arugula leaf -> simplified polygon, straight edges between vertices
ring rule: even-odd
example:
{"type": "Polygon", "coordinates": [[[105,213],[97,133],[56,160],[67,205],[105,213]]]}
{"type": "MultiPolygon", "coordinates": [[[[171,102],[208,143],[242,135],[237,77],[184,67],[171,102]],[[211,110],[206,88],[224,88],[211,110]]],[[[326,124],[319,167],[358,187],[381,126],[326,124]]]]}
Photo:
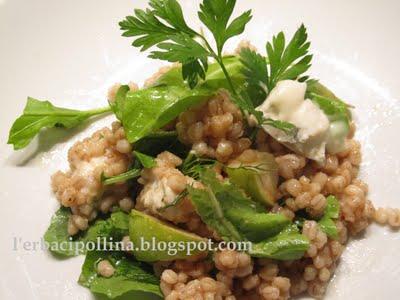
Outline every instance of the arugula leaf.
{"type": "Polygon", "coordinates": [[[109,185],[124,182],[131,179],[139,177],[142,169],[134,168],[129,170],[128,171],[121,174],[110,177],[106,177],[103,173],[101,177],[101,178],[103,186],[104,185],[109,185]]]}
{"type": "Polygon", "coordinates": [[[111,237],[113,242],[120,241],[125,236],[129,234],[128,228],[129,222],[129,214],[119,211],[111,214],[109,218],[104,220],[98,220],[92,225],[89,228],[81,239],[84,242],[97,242],[99,238],[101,242],[105,241],[110,241],[111,237]]]}
{"type": "Polygon", "coordinates": [[[342,120],[350,124],[351,118],[351,113],[349,109],[350,106],[343,101],[339,98],[332,92],[326,87],[317,80],[309,79],[307,83],[306,97],[310,99],[321,108],[331,121],[342,120]]]}
{"type": "MultiPolygon", "coordinates": [[[[205,78],[206,79],[198,85],[208,88],[216,90],[223,88],[229,91],[229,86],[225,75],[220,66],[218,62],[213,62],[208,65],[208,67],[205,78]]],[[[237,56],[226,56],[222,58],[222,59],[226,69],[228,72],[232,81],[235,86],[242,86],[244,83],[244,77],[241,72],[242,68],[242,64],[237,56]]],[[[152,87],[164,85],[179,86],[185,86],[186,84],[182,76],[182,66],[175,66],[159,77],[154,83],[152,87]]]]}
{"type": "Polygon", "coordinates": [[[8,144],[13,144],[15,150],[21,149],[27,146],[31,141],[39,132],[43,128],[60,127],[71,128],[77,126],[85,120],[93,116],[111,111],[109,107],[91,110],[82,111],[64,108],[54,106],[48,101],[41,101],[28,97],[28,99],[22,115],[14,121],[9,133],[8,144]]]}
{"type": "Polygon", "coordinates": [[[209,169],[205,169],[201,174],[201,181],[207,186],[203,189],[195,189],[192,187],[188,187],[189,194],[196,210],[202,219],[208,226],[216,231],[224,240],[233,241],[239,241],[250,240],[252,244],[249,254],[256,257],[263,257],[284,260],[298,259],[303,256],[309,245],[307,238],[298,232],[297,226],[293,225],[289,225],[290,221],[283,216],[278,214],[266,213],[264,207],[256,203],[245,197],[242,191],[238,189],[227,181],[221,182],[215,177],[215,173],[209,169]]]}
{"type": "Polygon", "coordinates": [[[350,121],[349,116],[349,112],[347,106],[343,101],[337,100],[333,98],[329,98],[313,93],[309,93],[308,95],[310,99],[311,100],[321,108],[321,109],[327,116],[331,122],[339,120],[341,120],[345,121],[348,125],[349,126],[350,121]]]}
{"type": "Polygon", "coordinates": [[[137,151],[134,151],[135,156],[140,162],[144,168],[152,168],[156,166],[156,163],[154,158],[150,156],[137,151]]]}
{"type": "Polygon", "coordinates": [[[233,12],[237,0],[204,0],[200,5],[200,10],[198,13],[199,18],[202,22],[212,33],[216,42],[218,55],[222,53],[222,48],[227,40],[232,37],[240,34],[243,32],[246,25],[251,19],[251,10],[246,11],[236,18],[228,25],[229,20],[233,12]]]}
{"type": "Polygon", "coordinates": [[[279,233],[283,228],[289,224],[289,220],[285,217],[283,215],[271,213],[266,213],[265,208],[262,204],[253,201],[249,198],[245,196],[244,192],[228,181],[221,182],[217,179],[214,171],[209,168],[204,169],[200,174],[200,178],[201,182],[209,187],[221,206],[225,218],[231,222],[243,237],[251,241],[256,242],[279,233]]]}
{"type": "Polygon", "coordinates": [[[132,143],[137,141],[165,125],[178,116],[181,112],[186,110],[193,105],[202,103],[208,99],[215,92],[209,89],[199,88],[191,90],[181,86],[159,86],[141,90],[127,92],[123,104],[119,104],[115,107],[119,110],[118,114],[125,130],[128,141],[132,143]]]}
{"type": "Polygon", "coordinates": [[[71,239],[68,233],[68,221],[70,217],[71,213],[70,208],[62,207],[52,216],[50,225],[44,235],[44,241],[48,243],[50,247],[50,251],[56,255],[65,256],[74,256],[78,255],[75,245],[75,241],[71,239]],[[66,247],[59,247],[62,243],[66,247]]]}
{"type": "Polygon", "coordinates": [[[125,99],[126,95],[130,90],[129,86],[127,85],[121,85],[117,92],[115,96],[115,101],[110,103],[111,108],[114,113],[119,120],[120,118],[121,120],[122,116],[123,107],[125,103],[125,99]]]}
{"type": "Polygon", "coordinates": [[[328,118],[330,122],[329,135],[326,147],[328,151],[334,153],[342,151],[344,143],[350,129],[350,124],[352,117],[350,109],[350,106],[334,95],[331,91],[316,80],[307,80],[307,86],[306,97],[315,103],[325,114],[328,118]]]}
{"type": "MultiPolygon", "coordinates": [[[[208,70],[206,74],[206,80],[201,85],[212,88],[216,90],[223,88],[229,91],[230,87],[225,75],[219,63],[214,62],[210,64],[208,70]]],[[[226,56],[222,58],[222,61],[233,85],[240,88],[244,85],[245,79],[241,71],[242,69],[242,64],[237,56],[226,56]]]]}
{"type": "Polygon", "coordinates": [[[86,232],[74,237],[70,237],[68,233],[68,221],[71,215],[70,209],[62,206],[53,216],[49,227],[44,235],[44,240],[49,246],[49,250],[54,254],[66,257],[76,256],[85,253],[83,245],[87,242],[97,242],[97,238],[107,238],[105,239],[113,238],[114,241],[122,239],[123,236],[128,235],[128,226],[129,218],[127,214],[122,212],[114,212],[108,219],[102,220],[98,220],[93,224],[89,228],[86,232]]]}
{"type": "Polygon", "coordinates": [[[296,79],[310,68],[311,64],[312,56],[307,53],[311,43],[307,41],[307,32],[305,26],[302,24],[286,47],[285,37],[283,32],[278,33],[278,35],[274,36],[272,42],[268,42],[266,47],[269,64],[269,76],[267,86],[269,91],[273,89],[278,81],[289,79],[296,79]]]}
{"type": "Polygon", "coordinates": [[[251,247],[250,255],[254,257],[267,258],[279,260],[293,260],[300,259],[309,248],[309,242],[307,238],[299,232],[296,225],[289,225],[286,229],[282,231],[277,235],[266,240],[258,243],[253,244],[252,249],[251,247]]]}
{"type": "Polygon", "coordinates": [[[163,297],[159,287],[159,281],[152,271],[150,266],[137,261],[123,253],[117,252],[111,252],[91,251],[87,253],[78,282],[82,285],[90,289],[93,293],[102,294],[111,299],[118,297],[127,293],[133,298],[148,299],[154,299],[151,295],[163,297]],[[97,264],[103,260],[107,260],[112,264],[115,269],[114,275],[108,278],[100,276],[97,272],[97,264]]]}
{"type": "Polygon", "coordinates": [[[327,205],[325,209],[324,215],[318,222],[318,224],[323,231],[331,238],[337,239],[338,237],[338,233],[337,228],[335,224],[334,219],[339,219],[340,205],[338,201],[335,196],[331,195],[327,197],[327,205]]]}
{"type": "Polygon", "coordinates": [[[243,238],[232,223],[225,218],[223,211],[220,204],[212,191],[209,187],[204,189],[196,189],[191,186],[187,187],[191,200],[195,207],[197,212],[201,217],[204,222],[213,229],[217,231],[220,236],[225,240],[230,241],[239,241],[243,240],[243,238]]]}

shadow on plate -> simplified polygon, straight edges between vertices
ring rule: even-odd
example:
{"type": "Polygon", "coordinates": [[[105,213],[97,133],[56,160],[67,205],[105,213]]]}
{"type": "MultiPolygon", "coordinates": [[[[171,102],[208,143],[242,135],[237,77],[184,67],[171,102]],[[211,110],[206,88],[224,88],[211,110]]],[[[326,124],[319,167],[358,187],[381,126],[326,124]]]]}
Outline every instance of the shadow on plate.
{"type": "Polygon", "coordinates": [[[110,114],[104,114],[106,115],[96,116],[85,121],[81,124],[73,128],[68,129],[62,128],[47,128],[40,131],[37,137],[35,137],[29,145],[25,148],[14,152],[7,158],[5,162],[7,165],[16,166],[20,167],[28,165],[35,157],[41,153],[47,152],[51,150],[56,144],[66,142],[77,134],[81,132],[86,129],[90,125],[96,121],[103,118],[110,114]]]}

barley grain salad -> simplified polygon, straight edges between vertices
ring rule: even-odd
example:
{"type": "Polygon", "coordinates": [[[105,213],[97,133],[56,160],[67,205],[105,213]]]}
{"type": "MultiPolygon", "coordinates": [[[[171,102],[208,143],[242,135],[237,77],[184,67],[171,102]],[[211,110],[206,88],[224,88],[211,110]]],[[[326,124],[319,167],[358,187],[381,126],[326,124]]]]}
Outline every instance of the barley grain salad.
{"type": "Polygon", "coordinates": [[[224,52],[225,43],[231,38],[242,34],[252,17],[250,10],[232,17],[235,0],[203,0],[197,14],[204,28],[197,31],[189,26],[177,0],[150,0],[148,10],[136,10],[119,23],[124,36],[133,40],[132,45],[144,51],[150,49],[150,58],[169,62],[140,87],[134,83],[116,84],[109,89],[107,107],[85,111],[56,107],[49,102],[29,98],[23,113],[12,125],[8,142],[17,150],[26,147],[41,129],[52,127],[72,128],[97,115],[114,113],[116,121],[73,145],[68,152],[69,169],[56,172],[51,179],[51,187],[60,205],[44,237],[53,255],[66,257],[86,255],[78,282],[93,292],[112,299],[130,292],[144,292],[137,299],[160,297],[168,300],[189,299],[252,299],[281,300],[303,295],[322,299],[349,240],[362,233],[373,221],[397,229],[400,225],[400,209],[376,208],[368,197],[368,185],[357,177],[362,156],[359,142],[353,138],[356,128],[352,115],[351,101],[343,100],[317,79],[307,76],[312,58],[306,27],[301,24],[291,38],[280,32],[267,42],[264,49],[255,49],[249,41],[241,42],[233,53],[224,52]]]}

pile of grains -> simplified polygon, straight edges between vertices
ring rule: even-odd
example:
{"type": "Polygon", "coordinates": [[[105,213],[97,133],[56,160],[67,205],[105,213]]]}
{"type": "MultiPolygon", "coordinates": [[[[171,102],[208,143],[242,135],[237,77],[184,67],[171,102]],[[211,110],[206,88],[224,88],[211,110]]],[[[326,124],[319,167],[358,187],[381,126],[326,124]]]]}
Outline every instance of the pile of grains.
{"type": "Polygon", "coordinates": [[[249,138],[243,137],[244,133],[243,118],[241,111],[231,102],[227,93],[222,91],[204,104],[190,109],[180,114],[176,126],[179,138],[184,144],[192,145],[192,149],[200,156],[207,156],[225,162],[231,157],[236,156],[250,147],[251,143],[249,138]]]}
{"type": "MultiPolygon", "coordinates": [[[[375,209],[368,197],[368,185],[357,178],[361,159],[361,146],[353,137],[355,128],[353,123],[342,152],[328,155],[324,164],[319,164],[291,151],[273,139],[265,131],[259,130],[253,143],[244,133],[244,121],[241,111],[230,101],[227,92],[221,91],[205,103],[180,114],[169,126],[177,130],[180,141],[191,147],[199,156],[214,158],[223,163],[245,160],[250,163],[262,152],[268,152],[273,155],[278,168],[279,184],[276,200],[281,199],[270,211],[283,214],[292,220],[298,210],[305,210],[311,217],[318,218],[324,213],[329,195],[334,195],[340,202],[340,215],[336,223],[338,239],[331,239],[321,230],[316,221],[309,220],[304,222],[302,232],[310,241],[310,247],[302,258],[294,261],[278,261],[267,259],[253,259],[248,254],[229,250],[225,250],[214,253],[213,257],[193,257],[183,260],[153,263],[154,271],[160,278],[160,287],[166,300],[206,299],[284,300],[304,293],[316,298],[322,298],[341,255],[350,237],[364,231],[373,220],[380,224],[387,224],[394,228],[400,228],[400,209],[384,208],[375,209]]],[[[135,201],[128,196],[129,188],[127,184],[117,184],[107,188],[102,185],[100,175],[112,176],[125,172],[132,163],[132,147],[125,138],[124,130],[118,122],[113,122],[111,129],[103,128],[72,147],[68,155],[70,170],[53,174],[52,186],[57,198],[63,206],[71,208],[72,215],[69,221],[68,230],[70,236],[88,228],[89,222],[95,219],[98,213],[107,213],[117,206],[128,213],[134,207],[139,210],[171,222],[188,231],[213,239],[217,242],[222,240],[205,225],[195,211],[188,196],[182,197],[177,206],[163,208],[178,198],[189,184],[201,186],[199,182],[181,173],[177,167],[182,164],[182,159],[168,152],[161,152],[156,159],[156,167],[149,169],[144,169],[138,182],[142,185],[139,195],[135,201]]],[[[98,262],[97,269],[99,275],[106,277],[113,276],[115,269],[108,260],[98,262]]],[[[154,84],[159,77],[172,67],[164,67],[146,82],[146,87],[154,84]]],[[[116,85],[109,90],[109,101],[113,101],[120,85],[116,85]]],[[[131,82],[130,89],[135,91],[138,87],[131,82]]],[[[223,178],[223,172],[217,170],[219,178],[223,178]]],[[[128,236],[122,240],[126,244],[130,241],[128,236]]],[[[240,46],[252,47],[248,42],[240,46]]]]}
{"type": "MultiPolygon", "coordinates": [[[[361,158],[360,144],[352,138],[353,132],[349,134],[343,151],[335,155],[328,155],[325,163],[321,165],[289,150],[274,140],[264,132],[258,132],[255,143],[256,150],[247,146],[239,151],[232,150],[222,157],[217,151],[219,143],[229,140],[233,145],[229,132],[236,122],[242,122],[240,111],[235,115],[234,110],[229,112],[232,116],[226,126],[221,126],[221,134],[211,131],[207,119],[212,113],[208,106],[216,99],[221,108],[225,100],[220,96],[204,105],[181,114],[176,124],[181,140],[190,145],[198,154],[215,158],[223,163],[248,152],[250,157],[260,151],[267,151],[275,156],[280,180],[277,198],[285,200],[273,206],[272,211],[285,214],[288,218],[293,219],[297,210],[306,210],[308,214],[316,218],[322,216],[326,208],[328,195],[336,196],[340,204],[340,216],[336,223],[338,234],[338,240],[330,239],[319,227],[315,221],[305,221],[302,233],[310,239],[310,248],[300,260],[284,262],[264,259],[254,260],[246,254],[233,251],[223,251],[214,254],[214,269],[218,270],[214,277],[199,271],[200,276],[192,277],[187,274],[196,273],[196,265],[192,263],[192,269],[179,270],[188,276],[189,280],[181,283],[177,279],[177,270],[173,268],[165,270],[161,279],[164,294],[173,299],[204,298],[208,290],[201,287],[201,278],[207,279],[215,287],[220,282],[225,285],[215,289],[209,299],[254,299],[279,300],[305,293],[316,298],[322,298],[334,273],[338,261],[350,236],[356,235],[366,229],[373,219],[382,224],[389,224],[394,227],[400,226],[400,209],[375,209],[368,197],[368,186],[357,177],[361,158]],[[189,284],[190,294],[186,294],[186,288],[189,284]],[[231,292],[224,291],[227,287],[231,292]]],[[[224,120],[225,109],[216,114],[220,120],[224,120]]],[[[242,134],[235,136],[235,140],[244,138],[242,134]]]]}
{"type": "Polygon", "coordinates": [[[123,209],[129,211],[133,206],[133,201],[127,195],[128,189],[126,184],[117,185],[107,189],[101,184],[101,174],[108,176],[112,176],[120,174],[126,171],[132,162],[132,148],[130,144],[125,138],[125,133],[119,122],[113,122],[111,129],[106,127],[97,131],[90,137],[76,143],[73,146],[68,152],[69,170],[65,172],[59,171],[54,174],[51,179],[52,188],[59,202],[66,207],[70,207],[73,214],[70,219],[68,229],[70,235],[74,235],[80,231],[88,228],[88,222],[96,218],[98,211],[105,213],[109,211],[114,205],[120,204],[123,209]]]}

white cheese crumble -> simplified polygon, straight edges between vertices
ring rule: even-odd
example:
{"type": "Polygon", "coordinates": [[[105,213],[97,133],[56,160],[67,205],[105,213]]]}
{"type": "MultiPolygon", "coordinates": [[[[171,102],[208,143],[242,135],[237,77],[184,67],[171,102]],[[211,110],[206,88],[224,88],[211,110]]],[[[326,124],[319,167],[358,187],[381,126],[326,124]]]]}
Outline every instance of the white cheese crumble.
{"type": "Polygon", "coordinates": [[[186,197],[181,198],[177,204],[168,207],[168,205],[173,204],[179,196],[185,189],[187,185],[191,185],[195,183],[194,179],[185,175],[175,168],[182,163],[180,158],[168,152],[161,152],[156,159],[157,166],[149,169],[144,169],[138,182],[144,185],[142,190],[136,200],[136,209],[147,212],[150,214],[155,215],[172,222],[177,223],[187,222],[190,218],[194,210],[189,199],[186,197]]]}
{"type": "Polygon", "coordinates": [[[164,178],[150,182],[146,187],[144,191],[139,199],[144,207],[151,211],[152,213],[157,214],[159,209],[164,207],[167,205],[172,203],[178,194],[171,189],[168,184],[168,179],[164,177],[164,178]]]}
{"type": "Polygon", "coordinates": [[[305,99],[307,84],[291,80],[285,80],[277,83],[276,87],[272,89],[269,95],[262,105],[256,109],[263,113],[264,117],[289,122],[296,126],[298,130],[297,136],[293,137],[280,130],[268,125],[263,125],[264,130],[274,138],[294,151],[302,154],[308,158],[321,162],[325,161],[325,153],[327,142],[329,135],[330,123],[328,118],[320,108],[309,99],[305,99]]]}

